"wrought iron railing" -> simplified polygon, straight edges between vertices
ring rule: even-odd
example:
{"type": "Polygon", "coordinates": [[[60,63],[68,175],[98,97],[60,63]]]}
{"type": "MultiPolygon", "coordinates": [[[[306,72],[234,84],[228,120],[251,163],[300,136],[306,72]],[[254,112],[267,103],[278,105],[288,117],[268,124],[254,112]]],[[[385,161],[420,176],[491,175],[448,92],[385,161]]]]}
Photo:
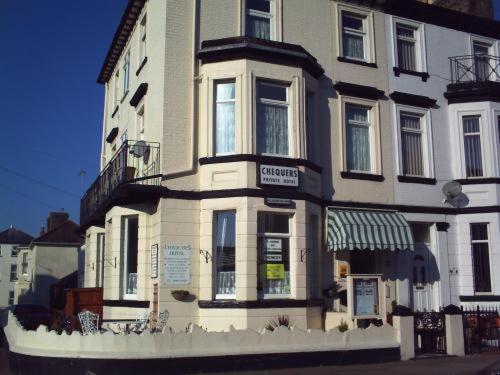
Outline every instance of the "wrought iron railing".
{"type": "Polygon", "coordinates": [[[500,80],[500,58],[498,57],[484,54],[476,54],[474,55],[468,55],[451,57],[449,58],[450,62],[451,78],[452,83],[478,82],[493,81],[500,80]]]}
{"type": "Polygon", "coordinates": [[[115,190],[121,185],[127,183],[133,183],[151,185],[159,185],[161,181],[160,158],[160,148],[159,143],[140,141],[133,141],[129,140],[124,142],[87,191],[81,200],[80,211],[80,222],[83,226],[89,219],[108,199],[115,190]]]}

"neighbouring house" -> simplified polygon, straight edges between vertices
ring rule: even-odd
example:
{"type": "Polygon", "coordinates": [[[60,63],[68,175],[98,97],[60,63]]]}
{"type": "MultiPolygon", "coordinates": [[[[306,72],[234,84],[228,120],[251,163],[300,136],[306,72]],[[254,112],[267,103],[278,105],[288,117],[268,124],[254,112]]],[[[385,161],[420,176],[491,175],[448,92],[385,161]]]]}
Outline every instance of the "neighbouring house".
{"type": "Polygon", "coordinates": [[[105,88],[100,174],[82,198],[80,224],[85,236],[83,287],[103,287],[103,318],[106,323],[121,322],[168,309],[170,326],[179,331],[192,322],[211,330],[263,327],[273,316],[286,315],[300,328],[330,328],[344,321],[350,326],[363,326],[374,319],[385,320],[397,304],[420,310],[435,310],[447,305],[500,303],[500,247],[500,101],[499,40],[500,22],[416,1],[326,0],[129,0],[97,81],[105,88]]]}
{"type": "Polygon", "coordinates": [[[40,236],[32,240],[29,245],[19,251],[17,261],[18,274],[14,296],[16,304],[34,304],[41,305],[51,308],[51,287],[63,280],[75,280],[69,287],[77,287],[76,277],[69,276],[78,272],[78,264],[79,250],[82,243],[82,237],[77,233],[79,226],[69,219],[69,215],[65,212],[50,212],[47,221],[47,231],[43,227],[40,236]]]}
{"type": "Polygon", "coordinates": [[[17,266],[18,262],[18,255],[19,251],[29,245],[33,238],[32,236],[12,226],[4,231],[0,232],[0,310],[14,304],[14,289],[18,274],[18,270],[17,266]]]}

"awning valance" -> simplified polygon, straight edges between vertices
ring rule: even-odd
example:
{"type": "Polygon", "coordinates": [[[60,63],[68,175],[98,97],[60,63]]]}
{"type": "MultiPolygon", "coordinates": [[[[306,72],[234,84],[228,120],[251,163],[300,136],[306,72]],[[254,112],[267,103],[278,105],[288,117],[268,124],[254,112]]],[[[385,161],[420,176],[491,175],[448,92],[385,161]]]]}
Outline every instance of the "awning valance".
{"type": "Polygon", "coordinates": [[[348,210],[328,208],[327,246],[329,250],[348,250],[361,249],[378,250],[414,249],[414,242],[411,229],[407,221],[402,215],[392,212],[348,210]]]}

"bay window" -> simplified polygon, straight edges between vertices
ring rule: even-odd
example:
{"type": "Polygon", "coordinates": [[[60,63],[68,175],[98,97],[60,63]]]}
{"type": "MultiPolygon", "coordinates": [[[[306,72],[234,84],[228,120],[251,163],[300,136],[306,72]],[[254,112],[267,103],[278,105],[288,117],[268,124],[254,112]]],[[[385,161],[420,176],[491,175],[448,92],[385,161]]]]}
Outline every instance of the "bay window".
{"type": "Polygon", "coordinates": [[[236,119],[235,112],[236,101],[235,96],[235,82],[220,82],[215,85],[215,94],[216,98],[215,109],[215,154],[218,155],[231,154],[235,153],[235,123],[236,119]]]}
{"type": "Polygon", "coordinates": [[[367,44],[366,36],[367,37],[365,17],[360,15],[346,12],[342,12],[341,20],[342,24],[342,51],[343,57],[362,61],[366,60],[366,53],[365,51],[367,44]]]}
{"type": "Polygon", "coordinates": [[[235,257],[236,229],[235,211],[220,211],[214,213],[214,221],[215,275],[215,290],[216,298],[235,299],[235,257]]]}
{"type": "Polygon", "coordinates": [[[423,132],[420,115],[411,113],[406,113],[400,112],[401,141],[402,165],[403,175],[417,176],[424,176],[425,171],[423,157],[423,132]]]}
{"type": "Polygon", "coordinates": [[[289,297],[291,292],[290,287],[290,261],[289,257],[290,249],[290,216],[285,214],[264,213],[262,212],[258,214],[258,273],[258,289],[260,297],[265,298],[289,297]]]}
{"type": "Polygon", "coordinates": [[[370,108],[358,105],[350,104],[345,104],[346,132],[346,166],[349,171],[371,172],[371,154],[370,137],[371,128],[370,117],[370,108]]]}
{"type": "Polygon", "coordinates": [[[488,229],[488,224],[471,224],[470,226],[473,267],[474,289],[475,292],[491,292],[491,278],[490,273],[489,252],[488,229]]]}
{"type": "Polygon", "coordinates": [[[479,177],[483,176],[482,152],[481,147],[480,117],[481,116],[475,115],[473,116],[464,116],[462,119],[463,131],[464,145],[465,163],[466,177],[479,177]]]}
{"type": "Polygon", "coordinates": [[[417,55],[417,30],[412,26],[400,23],[396,23],[396,27],[397,61],[397,66],[402,69],[410,71],[417,71],[418,69],[417,58],[416,53],[417,55]]]}
{"type": "Polygon", "coordinates": [[[257,103],[256,107],[257,117],[256,135],[257,151],[259,154],[280,156],[289,156],[289,87],[284,85],[265,82],[257,82],[257,103]]]}
{"type": "Polygon", "coordinates": [[[137,271],[138,249],[138,216],[131,216],[129,217],[125,217],[123,221],[123,278],[124,292],[124,298],[135,298],[137,295],[137,271]]]}
{"type": "Polygon", "coordinates": [[[246,35],[260,39],[275,40],[275,25],[274,4],[275,0],[246,0],[246,35]]]}

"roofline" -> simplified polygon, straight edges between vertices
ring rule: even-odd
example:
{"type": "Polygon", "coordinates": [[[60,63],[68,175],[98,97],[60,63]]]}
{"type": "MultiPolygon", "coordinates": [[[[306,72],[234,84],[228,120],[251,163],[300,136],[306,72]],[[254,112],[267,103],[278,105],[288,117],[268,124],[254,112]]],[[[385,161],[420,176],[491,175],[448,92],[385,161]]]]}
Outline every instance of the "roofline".
{"type": "Polygon", "coordinates": [[[138,18],[147,0],[129,0],[121,19],[120,23],[114,35],[98,77],[97,83],[104,84],[109,80],[120,57],[138,18]]]}
{"type": "Polygon", "coordinates": [[[78,247],[82,246],[83,242],[83,241],[80,243],[72,243],[52,242],[32,242],[31,246],[38,246],[42,245],[47,246],[66,247],[78,247]]]}

